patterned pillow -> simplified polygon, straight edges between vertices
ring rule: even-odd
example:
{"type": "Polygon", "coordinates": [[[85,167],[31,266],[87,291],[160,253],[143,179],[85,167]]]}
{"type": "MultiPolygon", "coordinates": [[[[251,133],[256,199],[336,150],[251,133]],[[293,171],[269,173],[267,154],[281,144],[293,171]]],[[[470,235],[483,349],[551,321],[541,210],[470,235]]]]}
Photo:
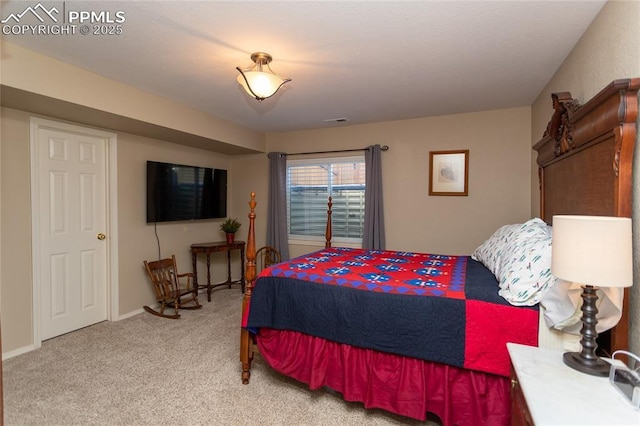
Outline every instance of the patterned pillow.
{"type": "Polygon", "coordinates": [[[500,288],[499,293],[503,298],[513,305],[524,305],[529,306],[537,304],[556,282],[556,277],[551,274],[551,266],[552,235],[547,227],[534,227],[524,229],[517,237],[510,241],[505,250],[506,255],[502,258],[501,270],[498,279],[500,288]]]}
{"type": "Polygon", "coordinates": [[[556,281],[550,270],[551,260],[551,228],[547,226],[545,222],[538,218],[534,218],[522,224],[505,225],[499,229],[486,241],[473,252],[471,257],[475,260],[482,262],[495,275],[500,287],[499,294],[512,305],[533,305],[539,302],[547,291],[556,281]]]}
{"type": "Polygon", "coordinates": [[[502,226],[488,239],[473,252],[471,258],[482,263],[497,277],[500,275],[501,259],[509,241],[513,239],[523,225],[524,224],[513,224],[502,226]]]}

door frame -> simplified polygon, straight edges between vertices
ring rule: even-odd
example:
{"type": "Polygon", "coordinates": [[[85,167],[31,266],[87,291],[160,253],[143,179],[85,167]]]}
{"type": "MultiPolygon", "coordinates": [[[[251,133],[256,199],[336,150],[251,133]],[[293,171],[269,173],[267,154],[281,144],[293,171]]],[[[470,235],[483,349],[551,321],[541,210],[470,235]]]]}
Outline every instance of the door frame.
{"type": "Polygon", "coordinates": [[[35,349],[41,347],[42,340],[41,325],[41,279],[40,266],[42,261],[39,250],[40,242],[40,225],[38,221],[39,199],[38,195],[40,190],[38,177],[40,160],[38,146],[38,130],[43,129],[53,129],[65,132],[87,134],[106,139],[105,172],[107,213],[106,211],[107,255],[107,263],[106,267],[107,275],[107,321],[114,321],[119,319],[118,247],[117,210],[117,134],[76,124],[31,116],[30,121],[30,163],[32,242],[32,343],[35,349]]]}

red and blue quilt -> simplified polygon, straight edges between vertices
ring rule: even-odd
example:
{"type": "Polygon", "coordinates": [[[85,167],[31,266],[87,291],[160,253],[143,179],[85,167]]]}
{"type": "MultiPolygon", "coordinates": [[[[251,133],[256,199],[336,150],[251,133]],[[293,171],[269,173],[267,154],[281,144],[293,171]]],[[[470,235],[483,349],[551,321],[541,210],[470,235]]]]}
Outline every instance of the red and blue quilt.
{"type": "Polygon", "coordinates": [[[512,306],[498,295],[498,284],[493,274],[481,264],[470,257],[393,251],[375,251],[346,248],[329,248],[266,268],[257,278],[248,311],[243,319],[243,326],[253,330],[263,327],[296,331],[341,343],[505,376],[509,376],[509,359],[505,343],[512,342],[537,346],[538,322],[538,307],[512,306]]]}

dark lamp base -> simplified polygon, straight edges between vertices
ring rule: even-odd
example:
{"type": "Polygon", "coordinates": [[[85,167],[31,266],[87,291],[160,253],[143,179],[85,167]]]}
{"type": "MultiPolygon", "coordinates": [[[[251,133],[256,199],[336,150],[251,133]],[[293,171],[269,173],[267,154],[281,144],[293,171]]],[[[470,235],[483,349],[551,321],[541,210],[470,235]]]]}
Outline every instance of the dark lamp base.
{"type": "Polygon", "coordinates": [[[593,359],[585,358],[582,353],[574,352],[565,352],[563,356],[564,363],[574,369],[587,374],[597,376],[604,377],[609,376],[610,368],[610,364],[597,357],[593,359]]]}
{"type": "Polygon", "coordinates": [[[609,375],[610,365],[601,359],[596,355],[598,333],[596,327],[598,310],[596,304],[597,298],[596,287],[589,285],[584,285],[582,295],[583,303],[581,308],[582,314],[582,327],[580,331],[581,337],[580,343],[582,348],[581,352],[568,352],[563,354],[564,363],[570,367],[581,372],[594,376],[605,377],[609,375]]]}

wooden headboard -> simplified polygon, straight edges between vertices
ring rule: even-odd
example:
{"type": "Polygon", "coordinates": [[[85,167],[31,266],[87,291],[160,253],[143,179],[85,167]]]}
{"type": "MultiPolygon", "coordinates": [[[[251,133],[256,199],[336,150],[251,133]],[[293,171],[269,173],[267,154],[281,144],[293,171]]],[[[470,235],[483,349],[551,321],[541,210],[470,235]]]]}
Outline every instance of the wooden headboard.
{"type": "MultiPolygon", "coordinates": [[[[638,114],[638,91],[640,87],[640,78],[614,80],[583,106],[567,92],[552,94],[554,112],[542,139],[534,145],[538,158],[541,199],[541,217],[551,225],[553,215],[570,214],[631,217],[632,177],[633,154],[636,135],[636,121],[638,114]]],[[[622,319],[610,334],[610,340],[603,349],[610,351],[628,348],[628,289],[625,293],[622,319]]]]}

